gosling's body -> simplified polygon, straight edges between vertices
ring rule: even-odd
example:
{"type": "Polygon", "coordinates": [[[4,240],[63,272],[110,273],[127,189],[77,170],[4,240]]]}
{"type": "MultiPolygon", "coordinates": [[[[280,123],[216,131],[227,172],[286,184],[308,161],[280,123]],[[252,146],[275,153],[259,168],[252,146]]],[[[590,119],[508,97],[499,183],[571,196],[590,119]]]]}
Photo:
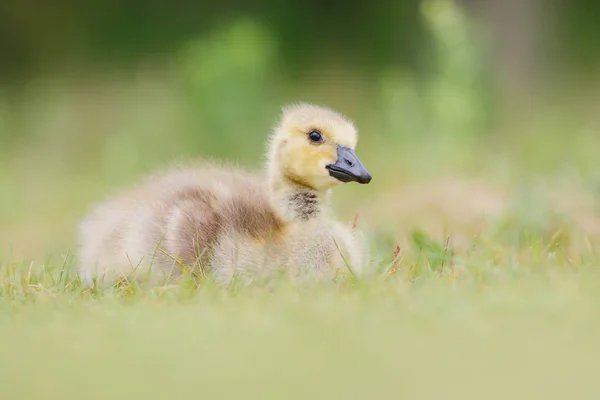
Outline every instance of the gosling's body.
{"type": "Polygon", "coordinates": [[[294,276],[315,276],[337,269],[351,269],[358,274],[366,261],[362,241],[354,230],[335,221],[328,203],[329,191],[340,180],[331,177],[326,167],[335,162],[338,155],[333,156],[330,149],[318,147],[325,142],[305,145],[305,130],[320,126],[320,130],[331,132],[331,143],[340,146],[333,139],[334,131],[346,129],[351,147],[355,133],[353,125],[338,114],[324,108],[301,105],[285,111],[282,121],[270,139],[266,177],[230,167],[207,165],[182,167],[151,179],[144,184],[97,206],[80,224],[79,237],[80,276],[89,284],[94,276],[101,281],[112,281],[124,276],[159,278],[180,275],[183,266],[211,273],[218,282],[227,283],[236,277],[247,281],[270,277],[279,269],[294,276]]]}

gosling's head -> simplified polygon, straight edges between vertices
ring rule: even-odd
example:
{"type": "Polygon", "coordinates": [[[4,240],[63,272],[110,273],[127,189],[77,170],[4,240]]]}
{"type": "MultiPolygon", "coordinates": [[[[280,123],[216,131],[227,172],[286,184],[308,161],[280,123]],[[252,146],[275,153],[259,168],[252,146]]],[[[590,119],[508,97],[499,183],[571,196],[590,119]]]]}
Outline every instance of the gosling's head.
{"type": "Polygon", "coordinates": [[[355,149],[358,138],[357,130],[351,121],[338,113],[326,108],[307,104],[298,104],[284,108],[282,117],[271,138],[268,165],[269,173],[272,179],[280,179],[298,185],[321,191],[329,189],[339,183],[354,182],[365,184],[371,182],[371,176],[355,153],[355,149]]]}

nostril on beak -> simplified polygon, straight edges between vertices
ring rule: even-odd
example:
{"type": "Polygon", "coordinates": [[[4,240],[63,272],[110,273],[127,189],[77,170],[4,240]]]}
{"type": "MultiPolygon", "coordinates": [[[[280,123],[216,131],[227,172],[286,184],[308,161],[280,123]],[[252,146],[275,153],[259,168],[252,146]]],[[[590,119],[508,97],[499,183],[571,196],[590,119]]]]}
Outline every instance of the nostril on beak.
{"type": "Polygon", "coordinates": [[[348,159],[345,159],[346,164],[350,167],[353,167],[354,165],[352,161],[348,159]]]}

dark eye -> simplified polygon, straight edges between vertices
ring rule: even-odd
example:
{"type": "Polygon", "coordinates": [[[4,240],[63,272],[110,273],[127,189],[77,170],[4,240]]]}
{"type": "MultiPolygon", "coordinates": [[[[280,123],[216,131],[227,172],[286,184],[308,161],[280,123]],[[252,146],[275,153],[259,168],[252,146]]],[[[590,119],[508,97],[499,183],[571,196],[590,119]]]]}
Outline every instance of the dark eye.
{"type": "Polygon", "coordinates": [[[311,141],[311,142],[318,143],[319,143],[323,141],[323,138],[321,133],[315,130],[313,130],[309,132],[308,136],[311,141]]]}

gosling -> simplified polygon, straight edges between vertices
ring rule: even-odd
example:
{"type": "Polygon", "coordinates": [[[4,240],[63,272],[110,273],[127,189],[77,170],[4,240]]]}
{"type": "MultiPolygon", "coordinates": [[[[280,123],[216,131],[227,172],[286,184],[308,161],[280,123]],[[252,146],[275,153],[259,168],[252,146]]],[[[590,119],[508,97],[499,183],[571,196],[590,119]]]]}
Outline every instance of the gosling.
{"type": "Polygon", "coordinates": [[[296,277],[324,276],[331,271],[343,271],[360,274],[368,260],[363,239],[358,231],[335,220],[332,214],[329,199],[332,188],[341,183],[354,182],[365,184],[371,182],[371,176],[355,153],[358,135],[354,124],[342,115],[327,108],[306,104],[298,104],[283,108],[282,117],[267,142],[266,173],[257,175],[231,167],[206,164],[182,167],[150,179],[145,183],[96,206],[79,224],[78,239],[79,274],[85,284],[144,277],[177,279],[187,267],[212,276],[216,282],[227,284],[237,277],[247,282],[270,277],[277,271],[296,277]]]}

